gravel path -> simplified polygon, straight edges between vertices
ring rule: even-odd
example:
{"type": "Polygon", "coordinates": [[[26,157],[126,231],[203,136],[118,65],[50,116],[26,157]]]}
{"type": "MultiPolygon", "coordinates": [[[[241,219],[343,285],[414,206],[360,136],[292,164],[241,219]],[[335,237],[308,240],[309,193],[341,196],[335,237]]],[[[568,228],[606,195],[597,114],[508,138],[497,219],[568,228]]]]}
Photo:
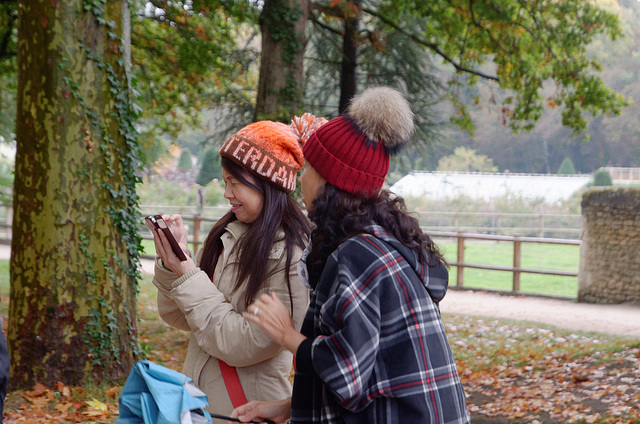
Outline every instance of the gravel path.
{"type": "MultiPolygon", "coordinates": [[[[640,305],[610,305],[579,303],[574,301],[556,299],[534,296],[523,296],[503,295],[482,291],[460,290],[450,289],[440,305],[442,312],[521,320],[543,323],[566,329],[578,331],[591,331],[640,338],[640,305]]],[[[144,273],[153,273],[153,260],[141,260],[144,273]]]]}
{"type": "Polygon", "coordinates": [[[469,290],[449,290],[440,305],[442,313],[452,313],[530,321],[548,324],[565,329],[580,331],[591,331],[640,338],[640,305],[621,304],[615,305],[592,304],[533,296],[516,296],[469,290]]]}

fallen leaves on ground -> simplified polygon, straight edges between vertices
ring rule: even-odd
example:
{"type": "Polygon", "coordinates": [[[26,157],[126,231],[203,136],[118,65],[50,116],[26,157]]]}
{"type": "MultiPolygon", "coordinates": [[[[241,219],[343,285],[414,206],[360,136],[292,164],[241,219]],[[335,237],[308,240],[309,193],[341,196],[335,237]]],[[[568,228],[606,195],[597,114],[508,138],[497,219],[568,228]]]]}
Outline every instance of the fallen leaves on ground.
{"type": "MultiPolygon", "coordinates": [[[[118,399],[123,385],[87,388],[67,386],[59,382],[55,387],[49,388],[37,383],[31,390],[24,391],[20,390],[8,393],[5,403],[4,423],[45,424],[73,423],[101,424],[106,423],[113,424],[118,417],[118,399]]],[[[140,343],[148,360],[178,371],[182,370],[188,343],[188,333],[171,327],[162,321],[158,316],[154,298],[148,296],[138,302],[138,324],[140,343]]]]}
{"type": "Polygon", "coordinates": [[[508,422],[513,423],[640,423],[640,350],[638,341],[621,338],[603,342],[604,335],[587,335],[527,326],[520,323],[509,324],[499,320],[489,320],[460,316],[450,316],[446,318],[448,334],[458,363],[459,374],[468,397],[468,406],[473,418],[472,423],[508,422]]]}
{"type": "MultiPolygon", "coordinates": [[[[640,424],[640,341],[599,334],[575,333],[529,323],[445,314],[444,319],[449,339],[457,359],[460,377],[468,397],[467,401],[473,424],[506,423],[550,424],[555,423],[640,424]]],[[[52,423],[114,423],[118,415],[118,397],[122,386],[105,387],[104,389],[72,387],[59,383],[50,389],[37,383],[31,390],[10,392],[7,396],[5,411],[5,423],[47,424],[52,423]]],[[[170,327],[161,321],[144,301],[139,307],[140,319],[139,326],[141,343],[149,360],[180,371],[186,352],[188,334],[170,327]]]]}
{"type": "Polygon", "coordinates": [[[118,415],[117,397],[122,387],[114,387],[104,392],[110,399],[109,403],[94,399],[85,399],[85,389],[80,387],[69,387],[58,381],[56,387],[48,388],[38,383],[30,390],[10,392],[7,396],[7,404],[18,403],[18,408],[5,410],[5,423],[23,423],[27,424],[36,423],[42,424],[65,423],[113,423],[118,415]]]}

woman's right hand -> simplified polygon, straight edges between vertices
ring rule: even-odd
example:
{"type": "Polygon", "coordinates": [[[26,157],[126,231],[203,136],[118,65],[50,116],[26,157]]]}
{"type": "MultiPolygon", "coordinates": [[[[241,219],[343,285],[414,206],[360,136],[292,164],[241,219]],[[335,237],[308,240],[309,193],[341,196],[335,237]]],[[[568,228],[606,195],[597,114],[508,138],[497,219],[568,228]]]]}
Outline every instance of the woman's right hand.
{"type": "Polygon", "coordinates": [[[288,309],[273,292],[271,295],[263,294],[256,300],[252,304],[248,306],[246,312],[243,312],[243,317],[248,321],[255,323],[277,343],[284,347],[295,355],[299,346],[306,338],[303,334],[299,333],[295,328],[288,309]]]}
{"type": "Polygon", "coordinates": [[[278,423],[286,422],[290,417],[291,401],[290,398],[279,401],[273,401],[269,402],[265,401],[251,401],[234,409],[230,416],[233,418],[237,418],[244,422],[259,422],[262,420],[268,419],[278,423]]]}

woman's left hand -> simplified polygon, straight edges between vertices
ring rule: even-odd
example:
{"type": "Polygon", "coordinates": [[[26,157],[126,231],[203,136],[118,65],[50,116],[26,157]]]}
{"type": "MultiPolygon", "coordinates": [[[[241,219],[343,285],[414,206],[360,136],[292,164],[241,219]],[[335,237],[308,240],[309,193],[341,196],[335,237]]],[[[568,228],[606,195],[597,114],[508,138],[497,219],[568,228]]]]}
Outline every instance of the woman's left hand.
{"type": "Polygon", "coordinates": [[[291,399],[289,398],[279,401],[251,401],[234,409],[231,414],[231,418],[239,418],[243,422],[259,422],[265,419],[269,419],[278,423],[285,423],[290,416],[291,404],[291,399]]]}
{"type": "Polygon", "coordinates": [[[273,292],[271,295],[264,294],[247,308],[247,311],[243,313],[245,319],[256,324],[268,334],[273,340],[293,353],[296,354],[298,347],[306,337],[295,330],[289,311],[273,292]]]}

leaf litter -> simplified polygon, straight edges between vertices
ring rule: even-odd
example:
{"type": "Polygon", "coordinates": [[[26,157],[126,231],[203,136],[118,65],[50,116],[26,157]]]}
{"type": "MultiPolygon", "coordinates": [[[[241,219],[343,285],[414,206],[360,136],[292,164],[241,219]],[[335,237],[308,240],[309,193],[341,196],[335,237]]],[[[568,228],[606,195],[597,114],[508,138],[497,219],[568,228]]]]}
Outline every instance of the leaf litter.
{"type": "Polygon", "coordinates": [[[473,423],[640,423],[640,341],[632,339],[593,333],[577,333],[540,326],[533,323],[486,319],[461,315],[444,315],[444,319],[462,382],[466,392],[473,423]]]}
{"type": "MultiPolygon", "coordinates": [[[[443,318],[465,390],[473,424],[529,423],[534,424],[569,423],[613,423],[640,424],[640,340],[594,333],[577,333],[529,322],[482,318],[456,314],[444,314],[443,318]]],[[[123,382],[103,387],[71,387],[61,383],[49,388],[37,383],[33,388],[9,393],[5,402],[5,423],[114,423],[118,415],[118,398],[123,382]]],[[[139,327],[141,344],[148,360],[181,371],[189,334],[168,326],[158,318],[153,298],[139,303],[139,327]]]]}

